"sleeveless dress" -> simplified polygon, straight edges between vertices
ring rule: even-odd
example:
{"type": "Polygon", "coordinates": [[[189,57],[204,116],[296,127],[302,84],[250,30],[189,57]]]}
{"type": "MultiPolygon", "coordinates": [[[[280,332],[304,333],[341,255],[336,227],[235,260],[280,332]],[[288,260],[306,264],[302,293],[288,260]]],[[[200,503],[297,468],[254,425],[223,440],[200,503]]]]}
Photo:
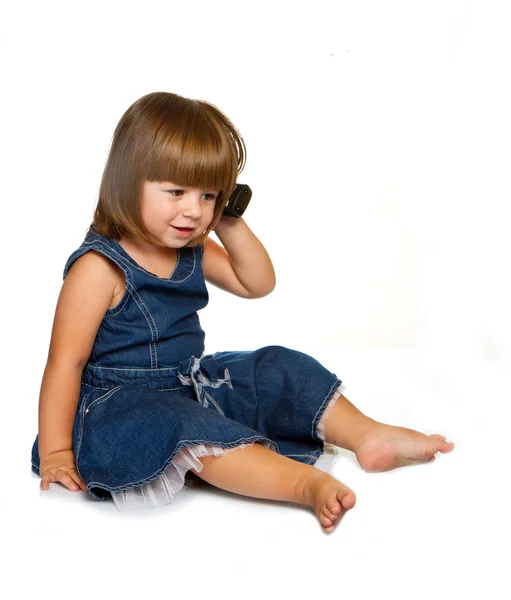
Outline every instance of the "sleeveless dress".
{"type": "MultiPolygon", "coordinates": [[[[163,279],[149,272],[136,263],[117,241],[101,236],[91,227],[80,247],[71,254],[64,268],[64,279],[75,260],[91,249],[99,252],[120,267],[126,276],[126,291],[118,305],[107,311],[98,330],[88,362],[83,370],[79,397],[72,435],[74,453],[77,469],[94,500],[114,500],[119,511],[166,505],[184,487],[186,473],[192,468],[199,472],[204,468],[199,458],[208,455],[218,456],[257,443],[294,460],[313,465],[324,451],[324,423],[334,403],[345,388],[337,376],[307,354],[279,346],[269,346],[253,351],[232,351],[204,354],[204,335],[197,312],[208,304],[208,293],[202,269],[204,246],[178,249],[177,263],[171,276],[163,279]]],[[[32,448],[32,471],[39,476],[38,434],[32,448]]]]}

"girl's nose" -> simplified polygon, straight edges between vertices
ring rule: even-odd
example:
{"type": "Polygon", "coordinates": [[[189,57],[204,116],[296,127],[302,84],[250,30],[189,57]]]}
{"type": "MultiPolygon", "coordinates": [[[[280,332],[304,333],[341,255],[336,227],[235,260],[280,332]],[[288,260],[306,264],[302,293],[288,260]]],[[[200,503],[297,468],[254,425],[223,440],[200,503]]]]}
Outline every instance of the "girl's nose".
{"type": "Polygon", "coordinates": [[[200,200],[200,195],[191,194],[186,198],[184,199],[184,203],[182,211],[183,215],[190,218],[196,219],[200,218],[202,212],[202,208],[200,200]]]}

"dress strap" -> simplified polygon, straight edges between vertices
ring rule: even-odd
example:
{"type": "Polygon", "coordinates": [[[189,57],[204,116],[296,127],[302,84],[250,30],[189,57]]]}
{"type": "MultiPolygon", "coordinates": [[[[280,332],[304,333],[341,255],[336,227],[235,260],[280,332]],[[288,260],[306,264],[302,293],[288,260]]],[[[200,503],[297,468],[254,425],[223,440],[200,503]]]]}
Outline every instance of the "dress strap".
{"type": "Polygon", "coordinates": [[[94,250],[102,254],[108,258],[124,271],[127,280],[131,280],[131,267],[129,263],[115,248],[114,244],[109,240],[95,233],[91,227],[88,232],[81,246],[71,254],[66,263],[63,274],[64,279],[73,263],[81,256],[90,250],[94,250]]]}

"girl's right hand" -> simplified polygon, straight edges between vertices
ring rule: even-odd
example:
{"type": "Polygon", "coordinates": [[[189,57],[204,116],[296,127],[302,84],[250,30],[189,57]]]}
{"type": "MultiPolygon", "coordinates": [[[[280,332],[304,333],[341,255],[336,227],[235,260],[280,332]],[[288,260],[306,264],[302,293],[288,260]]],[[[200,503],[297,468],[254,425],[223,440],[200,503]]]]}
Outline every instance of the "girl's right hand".
{"type": "Polygon", "coordinates": [[[48,490],[51,482],[59,482],[72,491],[77,491],[80,489],[87,491],[86,485],[77,470],[73,451],[71,449],[54,452],[43,458],[40,462],[41,490],[48,490]]]}

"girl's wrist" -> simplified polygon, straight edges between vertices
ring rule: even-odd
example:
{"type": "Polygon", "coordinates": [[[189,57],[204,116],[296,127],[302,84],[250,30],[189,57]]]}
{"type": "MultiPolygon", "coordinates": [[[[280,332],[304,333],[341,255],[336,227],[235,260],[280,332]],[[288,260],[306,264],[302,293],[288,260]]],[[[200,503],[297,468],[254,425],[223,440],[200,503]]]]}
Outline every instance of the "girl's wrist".
{"type": "Polygon", "coordinates": [[[221,218],[214,230],[217,235],[221,235],[224,233],[242,225],[244,223],[242,218],[230,217],[226,216],[221,218]]]}

